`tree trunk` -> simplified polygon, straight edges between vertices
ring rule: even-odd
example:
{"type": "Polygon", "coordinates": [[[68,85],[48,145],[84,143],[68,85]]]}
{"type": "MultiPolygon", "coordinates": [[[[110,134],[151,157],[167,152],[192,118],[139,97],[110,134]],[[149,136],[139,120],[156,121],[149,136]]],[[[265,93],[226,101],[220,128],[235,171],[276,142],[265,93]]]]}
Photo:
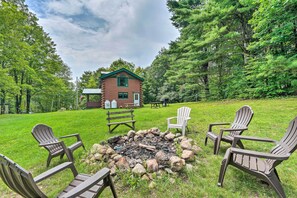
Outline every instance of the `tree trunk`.
{"type": "Polygon", "coordinates": [[[208,62],[202,65],[203,78],[202,76],[203,80],[205,93],[205,97],[208,101],[210,95],[209,84],[208,74],[209,62],[208,62]]]}
{"type": "Polygon", "coordinates": [[[26,113],[29,113],[30,111],[31,96],[31,90],[27,90],[26,97],[26,113]]]}

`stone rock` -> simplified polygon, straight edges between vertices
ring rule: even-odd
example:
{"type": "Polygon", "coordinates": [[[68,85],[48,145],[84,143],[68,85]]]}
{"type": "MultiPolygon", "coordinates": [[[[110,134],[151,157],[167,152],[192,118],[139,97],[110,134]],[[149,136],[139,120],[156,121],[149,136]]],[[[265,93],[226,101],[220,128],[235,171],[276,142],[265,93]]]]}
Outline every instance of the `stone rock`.
{"type": "Polygon", "coordinates": [[[162,163],[162,164],[167,162],[169,160],[167,155],[161,150],[156,153],[155,157],[158,163],[162,163]]]}
{"type": "Polygon", "coordinates": [[[191,171],[193,170],[193,165],[189,164],[186,164],[186,170],[191,171]]]}
{"type": "Polygon", "coordinates": [[[112,168],[115,164],[115,161],[111,160],[108,164],[108,168],[112,168]]]}
{"type": "Polygon", "coordinates": [[[92,162],[96,161],[95,156],[93,155],[89,157],[89,160],[92,162]]]}
{"type": "Polygon", "coordinates": [[[130,169],[129,163],[128,162],[125,157],[121,157],[116,163],[116,166],[122,171],[126,171],[130,169]]]}
{"type": "Polygon", "coordinates": [[[174,174],[172,170],[169,168],[165,168],[164,170],[169,174],[174,174]]]}
{"type": "Polygon", "coordinates": [[[180,144],[181,148],[184,149],[190,150],[192,147],[191,143],[189,142],[191,141],[186,140],[182,140],[180,144]]]}
{"type": "Polygon", "coordinates": [[[116,167],[114,165],[111,169],[110,167],[110,175],[112,176],[116,175],[116,167]]]}
{"type": "Polygon", "coordinates": [[[172,156],[169,160],[170,162],[170,166],[173,171],[178,171],[182,169],[184,165],[185,161],[180,158],[176,156],[172,156]]]}
{"type": "Polygon", "coordinates": [[[146,134],[146,137],[152,139],[155,135],[151,133],[146,134]]]}
{"type": "Polygon", "coordinates": [[[176,183],[175,182],[175,179],[173,178],[169,178],[169,182],[172,184],[176,183]]]}
{"type": "Polygon", "coordinates": [[[135,135],[135,131],[134,130],[130,130],[127,134],[128,138],[133,138],[135,135]]]}
{"type": "Polygon", "coordinates": [[[156,159],[150,159],[146,161],[147,168],[148,172],[157,172],[158,170],[158,164],[156,159]]]}
{"type": "Polygon", "coordinates": [[[191,149],[194,153],[195,154],[197,154],[203,150],[198,146],[197,145],[193,145],[191,149]]]}
{"type": "Polygon", "coordinates": [[[155,128],[151,128],[150,131],[152,134],[156,135],[160,135],[160,131],[161,132],[158,128],[154,127],[155,128]]]}
{"type": "Polygon", "coordinates": [[[171,141],[169,140],[173,140],[175,137],[176,136],[172,133],[168,133],[170,134],[165,135],[165,139],[171,141]]]}
{"type": "Polygon", "coordinates": [[[110,144],[115,143],[121,139],[121,136],[115,136],[110,138],[106,141],[110,144]]]}
{"type": "Polygon", "coordinates": [[[100,145],[98,146],[97,147],[97,152],[103,155],[106,154],[107,148],[106,146],[100,145]]]}
{"type": "Polygon", "coordinates": [[[106,154],[111,155],[115,154],[115,151],[110,147],[106,150],[106,154]]]}
{"type": "Polygon", "coordinates": [[[165,137],[165,135],[169,134],[167,133],[169,132],[160,132],[160,137],[165,137]]]}
{"type": "Polygon", "coordinates": [[[142,130],[140,130],[136,132],[136,136],[137,135],[141,137],[145,137],[144,136],[146,133],[146,131],[142,130]]]}
{"type": "Polygon", "coordinates": [[[136,164],[134,168],[132,169],[132,173],[133,173],[140,176],[144,175],[146,172],[145,167],[144,169],[143,165],[139,164],[136,164]]]}
{"type": "Polygon", "coordinates": [[[145,174],[140,178],[143,180],[149,181],[151,179],[145,174]]]}
{"type": "Polygon", "coordinates": [[[102,154],[97,153],[94,155],[94,159],[98,161],[102,160],[102,154]]]}
{"type": "Polygon", "coordinates": [[[116,162],[117,161],[121,158],[123,157],[121,155],[117,155],[113,158],[116,162]]]}
{"type": "Polygon", "coordinates": [[[151,189],[152,189],[156,187],[156,183],[152,181],[151,181],[148,187],[151,189]]]}
{"type": "Polygon", "coordinates": [[[136,167],[135,166],[137,163],[135,159],[130,159],[126,160],[128,161],[130,168],[136,167]]]}
{"type": "Polygon", "coordinates": [[[136,134],[133,139],[134,139],[135,142],[139,141],[142,137],[137,134],[136,134]]]}
{"type": "Polygon", "coordinates": [[[176,133],[175,137],[177,138],[183,135],[180,133],[176,133]]]}
{"type": "Polygon", "coordinates": [[[194,161],[195,159],[194,152],[191,150],[183,150],[182,156],[180,156],[184,159],[186,160],[184,161],[194,161]]]}
{"type": "Polygon", "coordinates": [[[98,152],[98,147],[102,145],[98,144],[94,144],[90,150],[91,154],[94,154],[98,152]]]}

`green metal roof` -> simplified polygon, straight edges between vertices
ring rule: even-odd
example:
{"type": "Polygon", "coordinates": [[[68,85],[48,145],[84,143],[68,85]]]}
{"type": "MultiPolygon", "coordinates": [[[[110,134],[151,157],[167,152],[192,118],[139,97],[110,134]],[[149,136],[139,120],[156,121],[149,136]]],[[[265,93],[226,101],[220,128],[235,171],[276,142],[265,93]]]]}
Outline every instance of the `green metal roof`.
{"type": "Polygon", "coordinates": [[[103,74],[100,78],[101,80],[102,78],[102,80],[114,75],[122,72],[125,72],[134,77],[137,79],[141,80],[139,81],[143,81],[145,80],[134,73],[124,68],[121,68],[121,69],[105,74],[103,74]]]}

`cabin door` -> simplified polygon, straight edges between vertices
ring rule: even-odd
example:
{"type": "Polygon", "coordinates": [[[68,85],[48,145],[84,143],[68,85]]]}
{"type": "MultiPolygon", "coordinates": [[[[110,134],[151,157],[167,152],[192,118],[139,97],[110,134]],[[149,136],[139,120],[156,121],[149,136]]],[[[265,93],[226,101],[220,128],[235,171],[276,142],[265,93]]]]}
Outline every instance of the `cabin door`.
{"type": "Polygon", "coordinates": [[[140,104],[140,100],[139,93],[133,93],[134,97],[134,106],[139,106],[140,104]]]}

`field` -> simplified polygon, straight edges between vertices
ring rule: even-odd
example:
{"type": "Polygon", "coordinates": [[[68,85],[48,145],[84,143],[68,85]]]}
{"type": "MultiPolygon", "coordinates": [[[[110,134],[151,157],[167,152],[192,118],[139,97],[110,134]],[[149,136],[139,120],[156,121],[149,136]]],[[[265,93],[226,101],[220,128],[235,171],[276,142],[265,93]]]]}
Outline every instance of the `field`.
{"type": "MultiPolygon", "coordinates": [[[[229,145],[223,142],[219,155],[212,155],[213,144],[210,140],[208,145],[204,147],[204,139],[209,123],[221,121],[226,122],[232,122],[237,109],[244,105],[250,105],[254,112],[254,117],[250,125],[249,130],[244,132],[244,135],[263,137],[267,137],[278,140],[283,136],[290,121],[297,116],[297,98],[288,98],[284,99],[252,100],[236,101],[204,102],[172,104],[168,107],[164,107],[157,109],[151,109],[149,105],[135,110],[136,129],[148,129],[156,126],[162,131],[166,131],[166,118],[176,115],[176,109],[182,106],[192,107],[191,118],[189,125],[190,131],[187,135],[195,140],[202,149],[194,164],[195,168],[191,172],[184,170],[180,176],[167,175],[161,178],[155,178],[156,187],[152,189],[148,188],[148,183],[136,177],[131,177],[127,175],[117,176],[114,180],[119,197],[196,197],[278,197],[273,189],[260,181],[256,178],[230,166],[227,171],[223,188],[217,187],[217,182],[220,164],[225,152],[229,145]]],[[[35,176],[47,170],[45,164],[47,156],[47,151],[39,147],[37,143],[31,134],[32,127],[38,123],[43,123],[52,127],[56,136],[60,136],[79,132],[88,151],[93,145],[112,136],[127,133],[128,127],[120,127],[110,134],[106,125],[106,110],[98,109],[91,110],[69,111],[39,114],[19,115],[0,115],[0,153],[5,155],[29,171],[35,176]]],[[[295,197],[297,193],[297,156],[294,152],[291,157],[278,166],[278,172],[284,187],[287,197],[295,197]]],[[[67,185],[72,180],[72,173],[67,170],[45,181],[40,183],[40,187],[49,197],[53,197],[67,185]]],[[[75,164],[80,173],[93,173],[99,168],[89,167],[81,162],[87,152],[80,148],[74,152],[75,164]]],[[[268,151],[273,145],[264,143],[243,142],[248,149],[254,149],[260,151],[268,151]]],[[[0,197],[18,197],[0,181],[0,197]]],[[[61,162],[58,156],[52,160],[50,167],[57,165],[61,162]]],[[[103,192],[104,197],[110,197],[111,194],[108,189],[103,192]]],[[[73,141],[69,139],[65,144],[69,144],[73,141]]]]}

